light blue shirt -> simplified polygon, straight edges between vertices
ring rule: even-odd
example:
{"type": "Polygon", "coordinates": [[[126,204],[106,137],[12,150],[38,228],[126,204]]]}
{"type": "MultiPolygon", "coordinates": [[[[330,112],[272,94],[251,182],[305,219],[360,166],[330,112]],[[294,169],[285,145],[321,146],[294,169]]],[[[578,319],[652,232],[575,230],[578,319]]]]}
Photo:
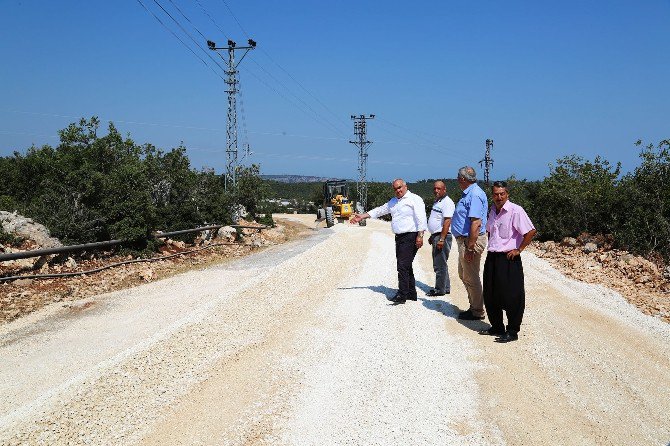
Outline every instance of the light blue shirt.
{"type": "Polygon", "coordinates": [[[479,218],[482,222],[479,235],[484,234],[486,230],[488,202],[485,192],[474,182],[464,190],[460,199],[456,205],[451,224],[451,232],[455,237],[464,236],[469,236],[471,224],[471,218],[479,218]]]}

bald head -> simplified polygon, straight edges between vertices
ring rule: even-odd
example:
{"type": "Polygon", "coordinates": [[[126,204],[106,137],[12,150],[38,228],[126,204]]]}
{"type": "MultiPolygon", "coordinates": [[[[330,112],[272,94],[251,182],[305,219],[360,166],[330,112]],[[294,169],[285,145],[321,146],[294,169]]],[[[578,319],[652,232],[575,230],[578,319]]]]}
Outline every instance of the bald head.
{"type": "Polygon", "coordinates": [[[446,195],[446,186],[444,182],[440,180],[434,181],[433,192],[436,199],[440,199],[446,195]]]}
{"type": "Polygon", "coordinates": [[[404,180],[400,178],[393,180],[392,186],[394,190],[395,195],[397,198],[401,198],[406,194],[407,190],[407,186],[404,180]]]}

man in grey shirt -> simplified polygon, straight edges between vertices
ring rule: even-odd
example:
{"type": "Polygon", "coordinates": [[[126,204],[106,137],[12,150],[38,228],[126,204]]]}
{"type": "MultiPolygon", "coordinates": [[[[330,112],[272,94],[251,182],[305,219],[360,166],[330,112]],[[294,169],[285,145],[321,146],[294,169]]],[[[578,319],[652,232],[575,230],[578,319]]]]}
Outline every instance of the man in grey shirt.
{"type": "Polygon", "coordinates": [[[447,196],[445,183],[439,180],[434,182],[433,191],[435,198],[427,224],[428,230],[430,234],[428,241],[432,248],[432,252],[433,266],[436,277],[435,288],[430,290],[425,294],[432,297],[445,295],[450,293],[450,281],[448,270],[447,262],[452,243],[452,236],[449,230],[455,206],[454,202],[447,196]]]}

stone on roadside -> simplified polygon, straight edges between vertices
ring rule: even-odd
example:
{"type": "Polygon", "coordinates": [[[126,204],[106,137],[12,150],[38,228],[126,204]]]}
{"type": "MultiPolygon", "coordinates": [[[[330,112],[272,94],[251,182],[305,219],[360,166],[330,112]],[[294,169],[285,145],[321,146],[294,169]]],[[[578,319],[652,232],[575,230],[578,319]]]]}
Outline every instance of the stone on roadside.
{"type": "Polygon", "coordinates": [[[234,228],[230,226],[224,226],[218,230],[216,237],[225,239],[228,241],[233,241],[236,239],[237,235],[237,230],[234,228]]]}
{"type": "Polygon", "coordinates": [[[154,272],[151,268],[147,268],[142,270],[139,274],[142,279],[147,282],[150,282],[154,277],[154,272]]]}
{"type": "Polygon", "coordinates": [[[584,252],[589,253],[593,253],[597,251],[598,249],[597,245],[595,243],[589,242],[585,244],[583,248],[584,252]]]}
{"type": "Polygon", "coordinates": [[[651,280],[650,276],[646,275],[641,275],[643,276],[639,276],[635,279],[635,283],[641,284],[642,283],[646,283],[650,281],[651,280]]]}
{"type": "Polygon", "coordinates": [[[561,245],[565,246],[574,247],[578,246],[578,240],[572,237],[566,237],[561,241],[561,245]]]}
{"type": "Polygon", "coordinates": [[[32,284],[33,283],[33,279],[19,279],[13,282],[15,285],[22,286],[28,286],[32,284]]]}

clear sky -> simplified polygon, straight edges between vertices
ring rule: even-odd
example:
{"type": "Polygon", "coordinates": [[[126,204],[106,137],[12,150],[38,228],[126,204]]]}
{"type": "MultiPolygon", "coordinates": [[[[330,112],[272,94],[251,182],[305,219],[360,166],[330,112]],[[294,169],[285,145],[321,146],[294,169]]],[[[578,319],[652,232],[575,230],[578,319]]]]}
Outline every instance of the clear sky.
{"type": "Polygon", "coordinates": [[[82,117],[97,115],[140,143],[149,142],[167,150],[183,142],[195,168],[212,167],[218,172],[225,170],[225,135],[227,100],[222,70],[190,38],[206,49],[203,36],[224,46],[228,37],[241,44],[252,37],[259,46],[240,63],[243,111],[239,110],[240,143],[248,141],[253,153],[243,161],[259,163],[263,174],[293,174],[357,178],[357,157],[350,114],[376,114],[368,124],[369,150],[368,180],[454,178],[457,168],[470,163],[479,169],[487,138],[494,139],[492,179],[509,177],[540,179],[549,173],[548,164],[563,156],[575,153],[591,159],[597,154],[630,170],[639,164],[637,139],[655,143],[670,136],[670,1],[450,1],[165,0],[69,1],[1,0],[0,5],[0,156],[24,151],[32,145],[58,145],[57,131],[82,117]],[[185,33],[159,6],[166,9],[189,34],[185,33]],[[164,22],[164,27],[144,6],[164,22]]]}

